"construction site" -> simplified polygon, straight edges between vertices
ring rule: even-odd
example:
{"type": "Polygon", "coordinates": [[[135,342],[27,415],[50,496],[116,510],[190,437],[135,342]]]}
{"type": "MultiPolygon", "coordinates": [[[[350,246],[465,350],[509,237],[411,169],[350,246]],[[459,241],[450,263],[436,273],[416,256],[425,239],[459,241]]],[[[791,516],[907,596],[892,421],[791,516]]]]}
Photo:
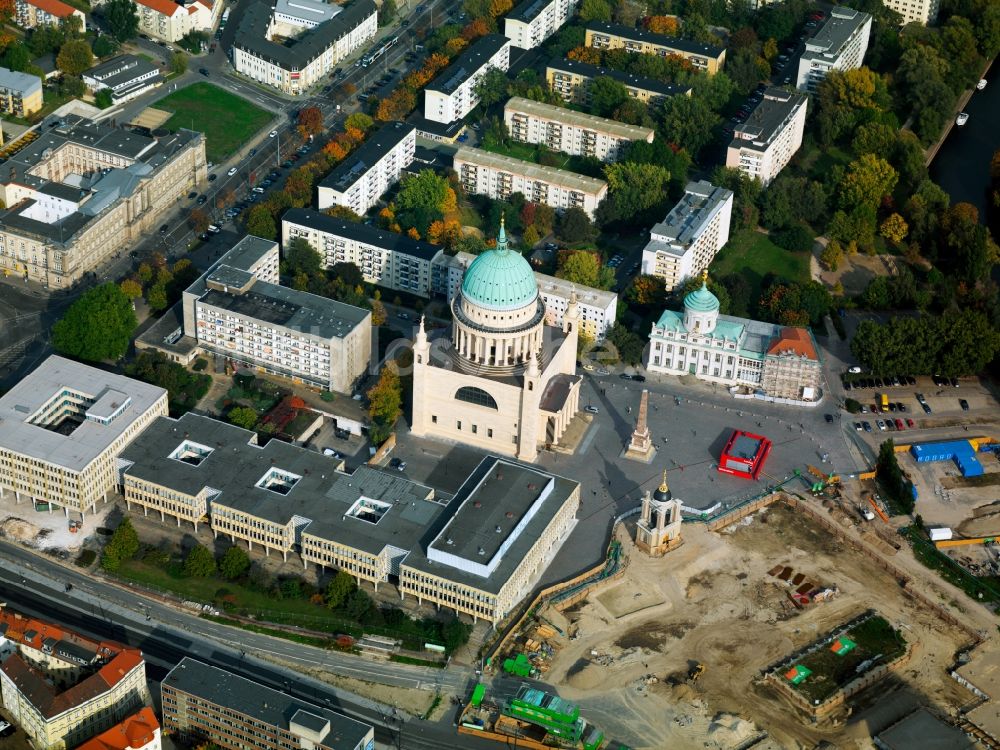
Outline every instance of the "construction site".
{"type": "MultiPolygon", "coordinates": [[[[493,666],[509,683],[523,679],[526,690],[542,681],[574,709],[569,715],[598,728],[607,747],[626,747],[811,748],[826,740],[842,748],[871,748],[872,736],[924,705],[950,716],[974,696],[949,675],[959,653],[975,646],[992,621],[987,610],[925,586],[909,586],[915,579],[894,565],[899,544],[891,525],[859,509],[860,486],[845,493],[839,478],[802,472],[798,496],[782,494],[762,500],[731,523],[684,523],[682,545],[662,557],[650,557],[634,546],[635,523],[625,522],[615,528],[623,562],[614,573],[576,595],[545,603],[523,621],[493,666]],[[945,607],[949,604],[963,614],[954,618],[945,607]],[[809,708],[818,700],[823,710],[809,708]]],[[[475,710],[467,708],[468,730],[529,739],[524,715],[514,711],[510,695],[494,696],[484,691],[475,710]]],[[[536,723],[534,741],[553,743],[536,723]]],[[[565,747],[590,748],[580,736],[565,747]]]]}

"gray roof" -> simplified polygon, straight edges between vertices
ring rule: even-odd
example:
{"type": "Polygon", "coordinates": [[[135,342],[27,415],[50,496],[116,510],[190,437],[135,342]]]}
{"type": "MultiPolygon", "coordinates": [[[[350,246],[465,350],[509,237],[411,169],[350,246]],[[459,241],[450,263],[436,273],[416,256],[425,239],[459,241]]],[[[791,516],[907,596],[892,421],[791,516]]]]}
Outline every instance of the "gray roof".
{"type": "Polygon", "coordinates": [[[672,36],[654,33],[647,30],[613,23],[597,21],[591,21],[585,25],[585,30],[621,37],[625,39],[651,44],[690,54],[703,55],[712,58],[718,58],[725,52],[724,48],[720,46],[707,44],[672,36]]]}
{"type": "Polygon", "coordinates": [[[19,93],[23,97],[31,95],[41,90],[42,86],[41,78],[38,76],[22,72],[13,71],[6,68],[0,67],[0,89],[8,90],[19,93]]]}
{"type": "Polygon", "coordinates": [[[468,78],[485,65],[505,46],[510,44],[510,39],[500,34],[488,34],[481,37],[468,47],[447,67],[443,70],[426,86],[426,90],[440,92],[449,95],[459,88],[468,78]]]}
{"type": "MultiPolygon", "coordinates": [[[[219,668],[185,656],[165,677],[162,684],[180,692],[188,694],[254,719],[266,725],[289,731],[292,720],[313,731],[322,731],[329,722],[329,730],[320,741],[323,746],[339,750],[355,750],[371,735],[372,727],[333,711],[307,702],[219,668]]],[[[332,696],[319,696],[314,685],[300,688],[332,702],[336,699],[332,696]]]]}
{"type": "Polygon", "coordinates": [[[353,184],[411,134],[416,130],[413,125],[400,122],[390,122],[383,126],[366,140],[362,146],[350,154],[325,178],[319,183],[319,187],[344,192],[350,189],[353,184]]]}
{"type": "Polygon", "coordinates": [[[178,301],[148,328],[142,333],[136,337],[137,348],[142,344],[165,350],[186,358],[197,346],[197,342],[193,337],[183,335],[183,301],[178,301]]]}
{"type": "Polygon", "coordinates": [[[559,0],[525,0],[517,5],[507,14],[506,18],[512,20],[520,21],[524,23],[529,23],[533,20],[548,6],[559,0]]]}
{"type": "Polygon", "coordinates": [[[476,148],[460,146],[452,157],[455,163],[462,161],[543,181],[570,189],[588,193],[598,193],[608,187],[605,181],[554,167],[545,166],[476,148]]]}
{"type": "Polygon", "coordinates": [[[382,230],[365,224],[332,217],[314,210],[298,208],[291,208],[283,215],[282,222],[309,228],[319,232],[349,239],[427,261],[430,261],[443,251],[440,246],[421,241],[417,241],[403,235],[382,230]]]}
{"type": "Polygon", "coordinates": [[[164,389],[53,355],[22,380],[0,399],[0,448],[79,472],[105,451],[142,415],[167,394],[164,389]],[[65,388],[85,394],[92,404],[99,403],[111,410],[111,402],[119,405],[126,396],[132,401],[122,414],[106,426],[87,418],[67,436],[27,421],[65,388]],[[100,401],[107,395],[111,400],[100,401]]]}
{"type": "Polygon", "coordinates": [[[732,191],[713,185],[703,179],[687,185],[683,196],[663,220],[652,227],[651,233],[667,237],[667,242],[658,239],[651,241],[649,249],[683,255],[692,243],[700,237],[707,223],[714,217],[719,206],[733,196],[732,191]]]}
{"type": "Polygon", "coordinates": [[[656,131],[651,128],[636,126],[570,109],[566,107],[549,104],[521,97],[512,97],[505,105],[505,109],[559,122],[563,124],[609,134],[618,138],[633,140],[645,140],[656,131]]]}
{"type": "Polygon", "coordinates": [[[119,56],[95,66],[84,73],[84,77],[98,81],[119,95],[127,93],[139,87],[151,85],[160,79],[158,66],[149,60],[135,55],[128,54],[119,56]],[[151,73],[157,74],[140,81],[136,80],[151,73]]]}
{"type": "Polygon", "coordinates": [[[835,7],[828,18],[817,30],[814,36],[805,42],[805,50],[801,57],[804,61],[820,60],[832,62],[838,58],[847,44],[856,32],[865,24],[870,22],[871,18],[869,14],[846,7],[835,7]]]}
{"type": "Polygon", "coordinates": [[[319,0],[277,0],[274,9],[276,13],[281,13],[308,23],[318,24],[329,20],[342,11],[339,6],[319,0]]]}
{"type": "Polygon", "coordinates": [[[730,144],[730,148],[743,148],[765,152],[772,142],[784,128],[799,106],[807,106],[807,96],[802,94],[771,86],[764,93],[764,97],[753,110],[743,124],[736,127],[730,144]]]}
{"type": "Polygon", "coordinates": [[[629,87],[635,88],[665,96],[688,95],[692,90],[690,86],[665,83],[651,78],[627,73],[568,59],[553,58],[546,66],[551,69],[573,73],[589,79],[601,76],[609,77],[629,87]]]}
{"type": "Polygon", "coordinates": [[[270,0],[252,0],[242,6],[234,42],[234,46],[274,64],[286,70],[301,69],[320,56],[339,39],[349,34],[372,15],[378,13],[374,0],[355,0],[330,20],[320,24],[287,46],[268,39],[267,34],[273,13],[270,0]]]}

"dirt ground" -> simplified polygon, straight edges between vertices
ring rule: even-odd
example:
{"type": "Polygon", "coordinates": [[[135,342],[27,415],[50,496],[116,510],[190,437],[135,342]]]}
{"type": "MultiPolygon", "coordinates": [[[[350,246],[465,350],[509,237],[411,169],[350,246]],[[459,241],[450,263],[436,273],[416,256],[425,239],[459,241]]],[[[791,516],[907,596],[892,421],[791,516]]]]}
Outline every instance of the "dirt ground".
{"type": "Polygon", "coordinates": [[[782,503],[761,511],[718,534],[693,524],[684,528],[685,545],[661,559],[650,559],[626,543],[630,558],[623,581],[566,611],[569,638],[555,655],[543,679],[558,687],[560,694],[580,704],[582,714],[612,737],[636,748],[734,747],[766,731],[770,741],[783,748],[813,747],[824,739],[842,748],[870,748],[870,736],[920,702],[950,707],[964,704],[970,696],[945,673],[967,638],[916,607],[885,572],[782,503]],[[853,715],[848,711],[814,725],[769,688],[754,683],[763,668],[868,608],[874,608],[904,632],[914,656],[902,671],[871,692],[880,700],[869,706],[864,693],[854,704],[853,715]],[[777,565],[788,566],[821,586],[838,586],[839,596],[799,611],[789,603],[786,586],[768,573],[777,565]],[[662,601],[629,613],[620,591],[644,592],[641,599],[662,601]],[[699,662],[706,668],[700,679],[690,684],[685,680],[688,669],[699,662]],[[666,677],[682,677],[675,687],[666,677]]]}
{"type": "MultiPolygon", "coordinates": [[[[35,510],[30,500],[24,499],[18,504],[13,493],[8,491],[0,501],[0,535],[29,547],[37,549],[61,549],[71,551],[79,550],[88,538],[95,533],[97,528],[104,525],[107,516],[115,507],[112,502],[96,504],[96,512],[87,514],[83,530],[76,533],[70,532],[67,518],[62,509],[56,509],[51,512],[35,510]]],[[[70,518],[80,521],[80,514],[71,511],[70,518]]]]}

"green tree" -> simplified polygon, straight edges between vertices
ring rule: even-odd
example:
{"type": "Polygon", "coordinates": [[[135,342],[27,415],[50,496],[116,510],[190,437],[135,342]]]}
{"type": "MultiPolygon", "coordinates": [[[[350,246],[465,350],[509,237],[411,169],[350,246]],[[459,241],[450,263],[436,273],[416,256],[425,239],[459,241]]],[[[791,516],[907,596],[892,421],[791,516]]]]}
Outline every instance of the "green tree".
{"type": "Polygon", "coordinates": [[[95,97],[95,105],[101,109],[106,109],[113,105],[113,98],[111,90],[105,88],[96,92],[95,97]]]}
{"type": "Polygon", "coordinates": [[[92,49],[95,56],[101,58],[107,57],[116,53],[120,47],[116,40],[109,35],[103,34],[98,34],[93,41],[92,49]]]}
{"type": "Polygon", "coordinates": [[[354,578],[347,571],[339,570],[328,583],[324,596],[327,607],[333,610],[340,608],[357,587],[354,578]]]}
{"type": "Polygon", "coordinates": [[[188,57],[184,52],[178,50],[171,55],[169,63],[172,72],[179,75],[187,71],[188,57]]]}
{"type": "Polygon", "coordinates": [[[80,76],[62,75],[59,88],[60,92],[63,96],[78,98],[83,96],[86,92],[86,86],[80,76]]]}
{"type": "Polygon", "coordinates": [[[593,114],[604,117],[610,117],[618,107],[630,99],[628,89],[620,82],[608,76],[597,76],[591,80],[588,89],[590,104],[590,110],[593,114]]]}
{"type": "Polygon", "coordinates": [[[101,12],[108,26],[109,30],[116,40],[120,42],[125,42],[135,37],[138,32],[139,18],[136,4],[130,0],[108,0],[101,7],[101,12]]]}
{"type": "Polygon", "coordinates": [[[586,22],[593,21],[597,21],[610,22],[612,17],[612,9],[610,3],[605,0],[582,0],[579,10],[579,16],[581,20],[586,22]]]}
{"type": "Polygon", "coordinates": [[[424,237],[431,222],[442,219],[450,201],[454,201],[454,193],[446,178],[428,168],[415,175],[405,175],[400,182],[400,188],[395,201],[397,220],[403,228],[413,227],[417,230],[424,237]]]}
{"type": "Polygon", "coordinates": [[[140,543],[137,533],[127,517],[120,522],[103,550],[101,562],[101,567],[110,572],[117,571],[121,563],[133,559],[140,549],[140,543]]]}
{"type": "Polygon", "coordinates": [[[608,333],[607,338],[608,343],[614,346],[620,361],[630,365],[640,364],[644,345],[643,339],[620,323],[616,323],[608,333]]]}
{"type": "Polygon", "coordinates": [[[508,97],[508,79],[506,73],[501,69],[490,66],[485,73],[478,79],[473,88],[475,94],[484,108],[488,108],[508,97]]]}
{"type": "Polygon", "coordinates": [[[609,289],[614,283],[615,278],[612,269],[606,267],[602,264],[600,256],[596,252],[587,250],[562,252],[556,276],[578,285],[601,289],[609,289]]]}
{"type": "Polygon", "coordinates": [[[747,173],[735,168],[718,167],[713,173],[711,180],[712,184],[726,188],[734,192],[733,223],[735,229],[752,229],[756,228],[759,218],[757,203],[760,197],[762,188],[760,181],[750,177],[747,173]]]}
{"type": "Polygon", "coordinates": [[[201,544],[197,544],[187,553],[183,565],[184,575],[191,578],[208,578],[216,573],[216,562],[211,552],[201,544]]]}
{"type": "Polygon", "coordinates": [[[140,283],[134,279],[130,278],[122,281],[120,285],[121,289],[128,299],[133,300],[142,296],[142,287],[140,283]]]}
{"type": "Polygon", "coordinates": [[[398,12],[395,0],[382,0],[381,6],[378,11],[378,16],[377,20],[379,28],[392,24],[396,17],[398,12]]]}
{"type": "Polygon", "coordinates": [[[628,221],[642,217],[652,210],[659,210],[666,201],[671,177],[670,172],[662,166],[633,162],[618,162],[605,167],[605,176],[609,189],[609,195],[602,205],[604,221],[628,221]]]}
{"type": "Polygon", "coordinates": [[[568,243],[576,243],[593,241],[597,236],[597,231],[587,213],[578,207],[574,206],[566,210],[559,218],[556,233],[559,238],[568,243]]]}
{"type": "Polygon", "coordinates": [[[388,364],[382,368],[378,382],[366,393],[369,400],[369,417],[372,423],[370,434],[373,443],[379,444],[385,440],[391,432],[401,412],[402,396],[401,382],[396,367],[392,364],[388,364]]]}
{"type": "Polygon", "coordinates": [[[258,421],[258,416],[255,410],[249,407],[238,406],[233,408],[228,412],[227,417],[228,421],[234,425],[241,427],[247,430],[253,430],[258,421]]]}
{"type": "Polygon", "coordinates": [[[10,44],[6,48],[0,61],[3,66],[13,71],[22,72],[26,71],[32,61],[31,53],[24,43],[18,41],[10,44]]]}
{"type": "Polygon", "coordinates": [[[898,181],[898,174],[886,160],[873,154],[862,154],[862,155],[848,166],[845,174],[839,185],[839,202],[841,207],[848,211],[859,207],[876,208],[884,196],[891,194],[898,181]]]}
{"type": "Polygon", "coordinates": [[[63,44],[56,59],[57,66],[62,72],[72,76],[78,76],[93,66],[94,59],[93,54],[88,43],[83,40],[70,40],[63,44]]]}
{"type": "Polygon", "coordinates": [[[246,551],[241,547],[234,545],[229,547],[221,557],[218,564],[219,573],[227,580],[233,581],[238,579],[244,575],[250,567],[251,561],[246,551]]]}
{"type": "Polygon", "coordinates": [[[345,130],[350,129],[355,129],[366,132],[372,128],[374,123],[371,117],[362,112],[356,112],[346,117],[344,124],[345,130]]]}
{"type": "Polygon", "coordinates": [[[277,227],[274,218],[269,209],[265,205],[257,204],[250,208],[247,216],[246,227],[248,233],[265,239],[273,240],[277,238],[277,227]]]}
{"type": "Polygon", "coordinates": [[[842,245],[836,240],[829,240],[826,246],[823,250],[820,256],[820,260],[826,267],[832,271],[837,271],[843,260],[844,256],[842,245]]]}
{"type": "Polygon", "coordinates": [[[158,282],[149,288],[146,294],[146,298],[147,304],[151,310],[155,313],[161,312],[169,306],[166,286],[164,283],[158,282]]]}
{"type": "Polygon", "coordinates": [[[904,477],[898,463],[893,442],[890,438],[880,445],[876,466],[876,478],[889,497],[894,506],[904,513],[911,513],[914,507],[914,500],[911,490],[911,485],[904,477]]]}
{"type": "Polygon", "coordinates": [[[52,328],[52,345],[58,352],[73,357],[91,361],[116,360],[127,352],[137,322],[131,301],[116,283],[107,283],[87,291],[69,307],[61,319],[52,328]]]}
{"type": "Polygon", "coordinates": [[[880,122],[871,122],[859,126],[852,142],[852,149],[859,155],[864,154],[887,155],[892,153],[896,146],[898,138],[898,130],[890,125],[880,122]]]}
{"type": "Polygon", "coordinates": [[[701,97],[671,96],[663,102],[660,131],[669,135],[669,140],[688,151],[696,161],[700,152],[713,138],[713,129],[721,122],[721,118],[711,110],[701,97]]]}
{"type": "Polygon", "coordinates": [[[282,271],[285,275],[294,276],[301,274],[305,274],[311,277],[319,275],[322,271],[323,259],[319,252],[304,238],[298,237],[293,239],[285,246],[282,271]]]}

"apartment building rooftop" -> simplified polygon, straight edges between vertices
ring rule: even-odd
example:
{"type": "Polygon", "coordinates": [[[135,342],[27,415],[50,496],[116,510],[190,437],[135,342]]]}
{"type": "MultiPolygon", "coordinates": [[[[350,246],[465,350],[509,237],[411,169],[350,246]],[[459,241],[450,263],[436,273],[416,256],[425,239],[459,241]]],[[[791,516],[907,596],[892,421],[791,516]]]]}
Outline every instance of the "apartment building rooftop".
{"type": "Polygon", "coordinates": [[[781,133],[798,106],[804,106],[807,100],[806,95],[771,86],[764,93],[764,97],[757,105],[744,123],[736,127],[730,146],[736,148],[744,148],[764,152],[777,136],[781,133]]]}
{"type": "Polygon", "coordinates": [[[814,36],[805,42],[805,50],[801,57],[805,60],[836,60],[841,54],[846,46],[858,29],[872,18],[869,14],[844,6],[833,8],[828,18],[817,30],[814,36]]]}
{"type": "Polygon", "coordinates": [[[708,222],[712,219],[715,209],[731,197],[732,192],[724,188],[715,186],[704,180],[688,183],[683,196],[662,221],[654,225],[651,230],[651,234],[667,237],[667,242],[656,240],[654,249],[674,254],[679,256],[684,254],[691,243],[700,236],[708,222]]]}
{"type": "Polygon", "coordinates": [[[601,290],[591,287],[579,285],[564,279],[535,272],[540,294],[552,294],[567,298],[573,293],[577,294],[578,303],[606,309],[617,297],[616,292],[601,290]]]}
{"type": "Polygon", "coordinates": [[[578,61],[560,58],[554,58],[548,62],[548,68],[564,72],[573,73],[589,79],[605,76],[620,82],[627,86],[659,94],[664,96],[689,95],[692,89],[688,86],[667,83],[643,76],[631,74],[578,61]]]}
{"type": "Polygon", "coordinates": [[[414,125],[400,122],[390,122],[383,126],[366,140],[360,147],[350,154],[325,178],[319,183],[319,187],[345,192],[370,169],[415,131],[414,125]]]}
{"type": "Polygon", "coordinates": [[[652,32],[644,29],[608,22],[592,21],[585,24],[585,29],[592,32],[601,33],[669,48],[692,54],[704,55],[708,57],[717,58],[725,51],[723,47],[652,32]]]}
{"type": "Polygon", "coordinates": [[[488,34],[481,37],[464,50],[450,65],[443,70],[427,85],[425,90],[436,91],[449,95],[455,91],[472,75],[484,65],[506,45],[511,42],[506,36],[499,34],[488,34]]]}
{"type": "Polygon", "coordinates": [[[0,449],[27,456],[74,471],[81,471],[106,450],[140,417],[167,395],[162,388],[53,355],[0,398],[0,449]]]}
{"type": "Polygon", "coordinates": [[[41,77],[23,72],[14,71],[0,66],[0,88],[15,91],[26,97],[42,89],[42,85],[41,77]]]}
{"type": "Polygon", "coordinates": [[[313,743],[337,750],[353,750],[361,745],[372,730],[368,725],[322,707],[312,704],[248,679],[185,656],[164,678],[163,685],[251,718],[265,725],[278,727],[298,736],[303,728],[310,736],[310,747],[313,743]]]}
{"type": "Polygon", "coordinates": [[[631,140],[646,140],[654,130],[650,128],[636,126],[558,106],[520,97],[513,97],[506,103],[505,107],[537,117],[557,121],[565,125],[607,133],[616,137],[631,140]]]}
{"type": "Polygon", "coordinates": [[[507,14],[505,18],[525,23],[529,23],[533,20],[549,5],[556,0],[525,0],[518,4],[507,14]]]}
{"type": "Polygon", "coordinates": [[[286,44],[268,39],[273,12],[271,0],[254,0],[242,6],[233,45],[284,69],[301,69],[323,54],[339,39],[349,34],[377,10],[374,0],[355,0],[332,18],[311,29],[297,39],[286,44]]]}
{"type": "Polygon", "coordinates": [[[53,16],[60,18],[67,18],[75,13],[76,9],[60,0],[25,0],[31,5],[53,16]]]}
{"type": "Polygon", "coordinates": [[[282,217],[282,221],[303,226],[320,232],[332,234],[424,260],[430,261],[442,251],[441,247],[426,242],[414,240],[404,235],[386,231],[362,223],[343,220],[310,209],[294,208],[287,211],[282,217]]]}
{"type": "Polygon", "coordinates": [[[533,179],[559,185],[577,191],[591,193],[599,192],[607,186],[605,181],[553,167],[545,166],[471,147],[462,146],[454,153],[454,162],[465,161],[489,168],[521,175],[533,179]]]}
{"type": "Polygon", "coordinates": [[[302,25],[319,24],[332,19],[342,11],[338,5],[320,0],[276,0],[274,11],[294,19],[302,25]]]}

